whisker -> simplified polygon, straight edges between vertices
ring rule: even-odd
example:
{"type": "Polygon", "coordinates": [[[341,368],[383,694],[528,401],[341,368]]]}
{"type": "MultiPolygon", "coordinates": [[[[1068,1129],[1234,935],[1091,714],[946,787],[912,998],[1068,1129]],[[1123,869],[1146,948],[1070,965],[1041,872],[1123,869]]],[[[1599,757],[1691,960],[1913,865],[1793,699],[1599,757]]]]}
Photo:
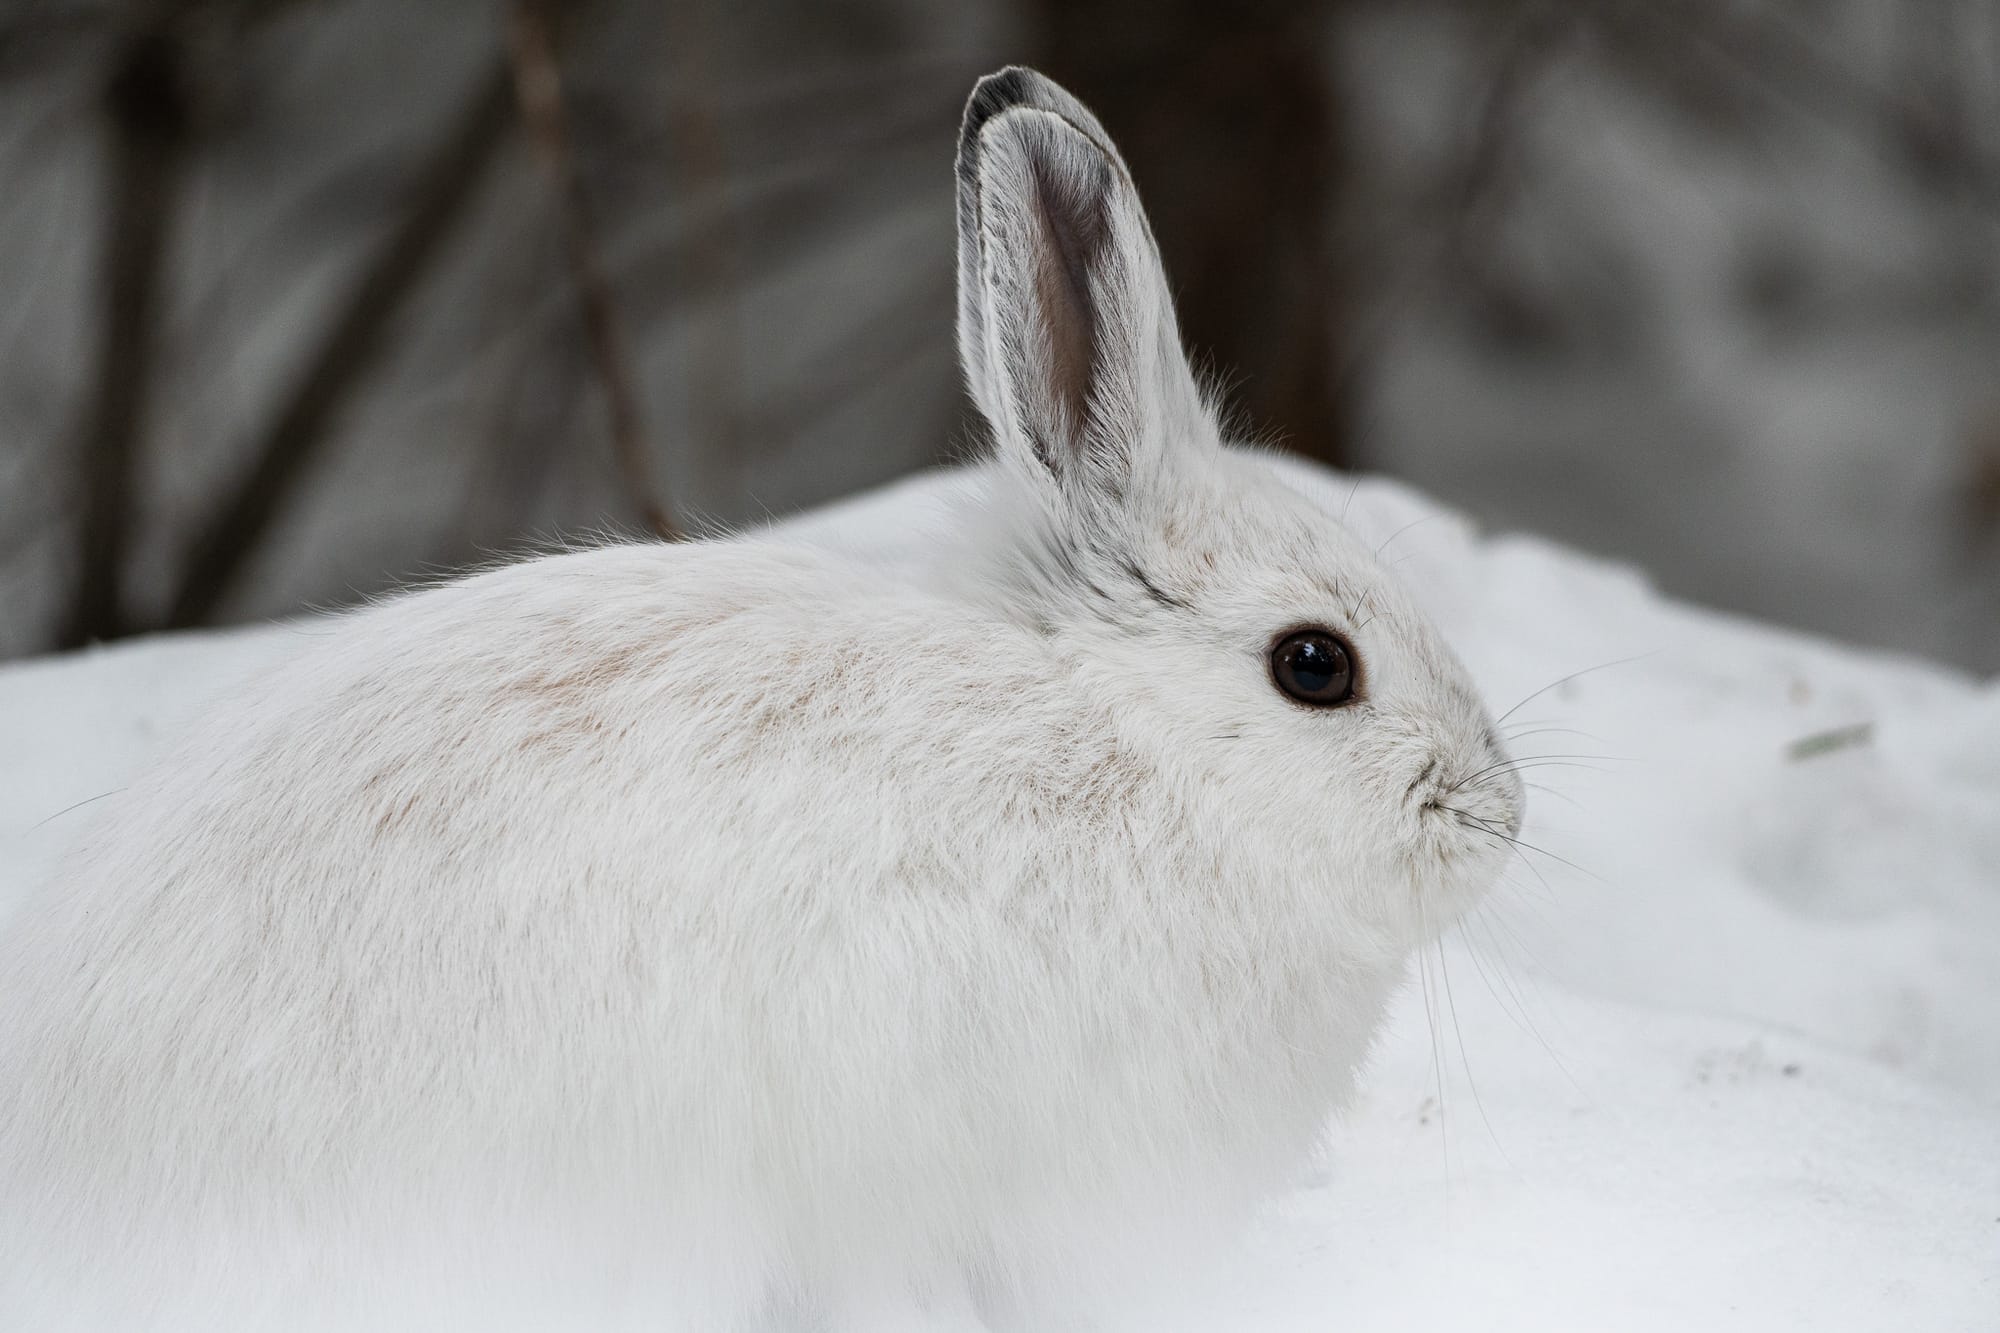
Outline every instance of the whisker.
{"type": "Polygon", "coordinates": [[[1502,968],[1501,977],[1513,999],[1512,1007],[1494,986],[1471,935],[1470,926],[1476,919],[1489,930],[1488,941],[1492,942],[1492,919],[1476,908],[1475,913],[1464,918],[1465,931],[1460,932],[1476,970],[1503,1011],[1533,1038],[1579,1096],[1588,1097],[1570,1070],[1529,1015],[1526,1000],[1507,978],[1504,961],[1496,959],[1495,967],[1502,968]]]}
{"type": "Polygon", "coordinates": [[[1338,521],[1340,525],[1345,526],[1348,512],[1361,484],[1361,479],[1357,476],[1352,483],[1348,494],[1343,504],[1338,521]]]}
{"type": "Polygon", "coordinates": [[[1441,937],[1435,944],[1447,1011],[1451,1020],[1454,1038],[1468,1082],[1468,1086],[1477,1112],[1489,1136],[1509,1166],[1513,1166],[1484,1108],[1470,1064],[1463,1037],[1462,1026],[1456,1011],[1455,1000],[1449,977],[1448,962],[1441,937]]]}
{"type": "Polygon", "coordinates": [[[1584,808],[1581,803],[1570,794],[1542,783],[1524,782],[1523,787],[1562,801],[1579,811],[1584,808]]]}
{"type": "MultiPolygon", "coordinates": [[[[1509,841],[1483,821],[1456,807],[1439,806],[1459,819],[1463,826],[1476,833],[1481,833],[1505,843],[1509,841]]],[[[1528,860],[1517,844],[1511,848],[1513,855],[1528,872],[1534,876],[1542,891],[1544,899],[1551,902],[1555,900],[1554,890],[1538,867],[1528,860]]]]}
{"type": "MultiPolygon", "coordinates": [[[[1529,960],[1539,962],[1537,952],[1522,935],[1516,924],[1504,913],[1494,910],[1484,918],[1496,936],[1504,936],[1504,945],[1509,946],[1519,955],[1529,960]]],[[[1547,920],[1540,915],[1532,902],[1525,897],[1515,900],[1521,909],[1535,915],[1535,923],[1547,930],[1547,920]]],[[[1520,887],[1516,884],[1509,887],[1520,887]]]]}
{"type": "Polygon", "coordinates": [[[1506,866],[1508,871],[1514,871],[1516,863],[1535,879],[1533,883],[1523,882],[1517,878],[1504,880],[1507,886],[1521,896],[1523,903],[1534,902],[1553,904],[1556,900],[1553,888],[1533,865],[1518,853],[1510,850],[1510,855],[1515,859],[1506,866]]]}
{"type": "Polygon", "coordinates": [[[1639,662],[1657,654],[1658,650],[1648,652],[1604,663],[1577,671],[1552,682],[1524,698],[1494,721],[1497,728],[1526,704],[1548,692],[1588,674],[1615,667],[1639,662]]]}
{"type": "Polygon", "coordinates": [[[1607,754],[1562,752],[1510,756],[1497,760],[1466,776],[1462,781],[1471,781],[1491,772],[1529,761],[1542,760],[1565,760],[1604,763],[1627,763],[1633,761],[1627,757],[1607,754]]]}
{"type": "MultiPolygon", "coordinates": [[[[1495,986],[1472,936],[1471,928],[1475,922],[1486,924],[1477,908],[1463,919],[1460,924],[1460,933],[1466,944],[1468,956],[1472,959],[1476,971],[1487,984],[1489,991],[1504,1010],[1517,1015],[1516,1020],[1526,1030],[1533,1031],[1533,1023],[1528,1021],[1525,1002],[1503,969],[1501,977],[1506,992],[1495,986]]],[[[1501,953],[1489,927],[1488,945],[1501,953]]],[[[1504,969],[1504,959],[1496,958],[1495,967],[1504,969]]]]}
{"type": "Polygon", "coordinates": [[[85,806],[118,794],[126,790],[125,788],[118,788],[81,800],[54,812],[31,826],[29,831],[38,830],[50,822],[85,806]]]}
{"type": "Polygon", "coordinates": [[[1440,806],[1452,813],[1471,820],[1488,834],[1521,849],[1547,857],[1601,884],[1605,882],[1601,877],[1579,865],[1542,848],[1495,829],[1489,821],[1450,806],[1440,806]]]}
{"type": "Polygon", "coordinates": [[[1446,790],[1445,794],[1453,794],[1477,783],[1491,780],[1506,773],[1519,773],[1547,767],[1570,767],[1598,773],[1606,772],[1599,763],[1626,762],[1610,756],[1593,759],[1582,759],[1569,756],[1530,756],[1522,759],[1505,761],[1501,764],[1493,765],[1465,777],[1446,790]]]}
{"type": "Polygon", "coordinates": [[[1551,725],[1534,725],[1530,723],[1519,724],[1528,727],[1528,730],[1510,730],[1504,734],[1504,739],[1510,743],[1538,735],[1553,734],[1570,735],[1603,744],[1602,738],[1575,728],[1551,725]]]}
{"type": "MultiPolygon", "coordinates": [[[[1446,1098],[1444,1066],[1429,972],[1429,955],[1427,949],[1418,952],[1418,971],[1430,1040],[1441,1148],[1445,1178],[1446,1213],[1449,1217],[1451,1184],[1448,1124],[1446,1118],[1446,1098]]],[[[1428,934],[1421,901],[1418,906],[1420,933],[1428,934]]]]}
{"type": "Polygon", "coordinates": [[[1388,546],[1406,533],[1422,525],[1448,516],[1447,512],[1441,511],[1424,516],[1401,527],[1375,549],[1374,558],[1379,559],[1388,546]]]}
{"type": "MultiPolygon", "coordinates": [[[[1539,897],[1524,895],[1513,900],[1513,905],[1517,907],[1525,919],[1524,924],[1532,925],[1545,937],[1554,937],[1560,934],[1545,908],[1551,905],[1552,899],[1548,894],[1539,897]]],[[[1536,950],[1529,945],[1514,923],[1503,916],[1496,916],[1496,920],[1503,925],[1508,935],[1525,955],[1536,958],[1536,950]]],[[[1516,856],[1516,863],[1524,867],[1530,866],[1525,857],[1516,856]]]]}
{"type": "MultiPolygon", "coordinates": [[[[1367,619],[1356,626],[1356,634],[1367,627],[1379,615],[1379,611],[1370,614],[1367,619]]],[[[1364,595],[1360,604],[1361,608],[1367,608],[1372,599],[1374,591],[1371,587],[1364,595]]]]}

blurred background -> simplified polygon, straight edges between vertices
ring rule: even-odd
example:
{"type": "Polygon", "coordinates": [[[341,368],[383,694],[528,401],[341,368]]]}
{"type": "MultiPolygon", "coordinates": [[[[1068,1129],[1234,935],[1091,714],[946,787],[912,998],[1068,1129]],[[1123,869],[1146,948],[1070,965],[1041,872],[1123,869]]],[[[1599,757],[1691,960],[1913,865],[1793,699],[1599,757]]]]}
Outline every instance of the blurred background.
{"type": "Polygon", "coordinates": [[[1198,358],[1229,386],[1239,431],[1335,464],[1395,474],[1501,529],[1528,529],[1645,567],[1674,594],[1990,673],[2000,655],[2000,0],[425,0],[0,0],[0,657],[333,605],[569,533],[705,531],[784,513],[977,448],[953,363],[951,159],[957,113],[974,77],[1004,62],[1036,63],[1094,106],[1135,166],[1198,358]]]}

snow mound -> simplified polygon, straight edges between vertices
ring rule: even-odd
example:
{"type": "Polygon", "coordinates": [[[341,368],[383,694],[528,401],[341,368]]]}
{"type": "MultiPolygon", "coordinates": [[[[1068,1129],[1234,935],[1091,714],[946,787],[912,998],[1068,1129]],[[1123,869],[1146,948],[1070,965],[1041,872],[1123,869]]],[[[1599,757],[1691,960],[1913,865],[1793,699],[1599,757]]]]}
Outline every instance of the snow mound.
{"type": "MultiPolygon", "coordinates": [[[[1332,1132],[1323,1170],[1270,1210],[1246,1246],[1161,1309],[1134,1310],[1133,1329],[2000,1329],[2000,685],[1671,603],[1635,574],[1523,537],[1492,537],[1386,480],[1353,481],[1281,459],[1295,481],[1376,541],[1429,606],[1497,707],[1517,755],[1533,755],[1530,821],[1506,888],[1427,959],[1393,1017],[1359,1102],[1332,1132]]],[[[306,621],[259,630],[166,638],[0,668],[0,918],[88,823],[89,802],[124,783],[206,701],[326,626],[306,621]]],[[[799,538],[861,547],[892,561],[955,480],[923,477],[793,522],[799,538]]]]}

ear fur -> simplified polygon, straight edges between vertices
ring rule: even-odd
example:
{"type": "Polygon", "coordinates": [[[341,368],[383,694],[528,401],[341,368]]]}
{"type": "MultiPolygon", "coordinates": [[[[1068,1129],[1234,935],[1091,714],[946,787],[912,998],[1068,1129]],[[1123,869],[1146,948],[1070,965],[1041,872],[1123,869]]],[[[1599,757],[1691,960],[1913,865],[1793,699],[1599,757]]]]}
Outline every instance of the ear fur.
{"type": "Polygon", "coordinates": [[[1116,502],[1170,472],[1175,454],[1214,446],[1214,429],[1185,358],[1158,252],[1125,163],[1094,117],[1063,89],[1029,69],[1009,68],[979,81],[967,105],[958,152],[959,301],[958,328],[962,366],[973,396],[993,430],[999,450],[1075,503],[1116,502]]]}

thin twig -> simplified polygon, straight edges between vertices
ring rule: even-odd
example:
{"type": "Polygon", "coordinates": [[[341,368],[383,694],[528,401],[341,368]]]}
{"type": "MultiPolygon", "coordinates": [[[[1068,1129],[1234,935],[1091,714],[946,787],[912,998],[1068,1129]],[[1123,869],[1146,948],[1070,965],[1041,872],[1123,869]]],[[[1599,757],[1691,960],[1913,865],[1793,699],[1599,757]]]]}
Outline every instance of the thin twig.
{"type": "Polygon", "coordinates": [[[482,75],[419,174],[417,191],[401,223],[378,245],[252,454],[253,461],[192,542],[167,619],[170,628],[202,624],[238,582],[269,527],[313,459],[323,450],[344,407],[384,352],[395,319],[444,251],[443,242],[462,218],[504,139],[514,109],[513,76],[504,58],[482,75]]]}
{"type": "Polygon", "coordinates": [[[1463,161],[1445,186],[1447,196],[1443,214],[1448,228],[1444,246],[1446,264],[1461,264],[1471,249],[1483,214],[1494,212],[1503,195],[1520,149],[1526,118],[1538,83],[1566,48],[1576,23],[1571,15],[1561,7],[1545,4],[1528,7],[1517,19],[1511,32],[1501,44],[1475,118],[1463,161]]]}
{"type": "Polygon", "coordinates": [[[1990,214],[2000,212],[2000,161],[1974,144],[1940,133],[1935,117],[1916,93],[1890,87],[1852,69],[1797,25],[1772,16],[1756,17],[1738,7],[1698,2],[1672,7],[1670,16],[1653,3],[1618,0],[1589,10],[1598,28],[1627,58],[1649,65],[1668,78],[1697,84],[1719,72],[1861,138],[1886,139],[1903,152],[1886,154],[1923,183],[1948,185],[1990,214]]]}
{"type": "MultiPolygon", "coordinates": [[[[691,432],[708,460],[726,465],[728,490],[740,491],[742,463],[738,420],[744,375],[741,360],[741,295],[744,269],[741,231],[715,227],[696,229],[688,261],[709,276],[711,300],[696,314],[686,383],[691,432]]],[[[698,205],[724,198],[729,173],[724,137],[709,96],[713,45],[709,40],[705,0],[685,0],[665,9],[673,72],[664,124],[680,164],[684,198],[698,205]]],[[[712,484],[719,479],[713,470],[708,479],[712,484]]]]}
{"type": "Polygon", "coordinates": [[[628,344],[614,305],[592,213],[575,166],[561,76],[546,4],[541,0],[518,0],[511,10],[509,28],[516,92],[531,142],[551,184],[559,214],[567,262],[579,305],[585,336],[606,400],[614,455],[649,530],[665,541],[682,537],[669,514],[654,475],[628,344]]]}
{"type": "MultiPolygon", "coordinates": [[[[907,194],[897,192],[934,152],[935,125],[900,140],[873,146],[866,152],[802,165],[800,169],[754,183],[740,181],[727,200],[710,206],[690,198],[677,224],[667,234],[628,240],[611,265],[635,309],[668,314],[688,304],[728,298],[727,277],[705,267],[702,259],[733,234],[756,237],[759,269],[773,272],[823,253],[830,241],[874,224],[907,201],[907,194]]],[[[537,311],[537,323],[549,318],[550,311],[537,311]]]]}
{"type": "Polygon", "coordinates": [[[114,15],[106,9],[81,8],[71,12],[45,10],[0,20],[0,79],[45,76],[80,51],[86,51],[114,15]]]}
{"type": "Polygon", "coordinates": [[[548,284],[554,240],[552,219],[537,218],[524,245],[507,247],[508,268],[486,283],[485,317],[491,331],[467,365],[479,386],[470,397],[483,421],[475,430],[482,462],[468,473],[451,531],[459,545],[477,550],[535,527],[538,507],[549,498],[550,466],[559,456],[547,443],[568,438],[576,404],[585,391],[589,368],[581,365],[571,324],[555,327],[531,322],[525,317],[548,284]]]}
{"type": "Polygon", "coordinates": [[[1535,3],[1515,15],[1491,52],[1463,150],[1427,198],[1425,222],[1436,219],[1436,229],[1398,265],[1379,289],[1370,315],[1355,321],[1364,331],[1352,339],[1335,373],[1343,396],[1351,395],[1386,341],[1388,329],[1437,285],[1463,273],[1478,248],[1484,224],[1494,217],[1519,155],[1533,96],[1544,76],[1567,51],[1576,21],[1560,3],[1535,3]]]}
{"type": "Polygon", "coordinates": [[[129,535],[133,529],[134,471],[145,434],[165,282],[164,271],[191,127],[183,53],[174,13],[166,13],[125,46],[104,96],[109,135],[109,217],[104,256],[103,320],[96,375],[80,452],[78,558],[69,603],[57,632],[57,647],[70,648],[124,632],[123,581],[129,535]]]}

